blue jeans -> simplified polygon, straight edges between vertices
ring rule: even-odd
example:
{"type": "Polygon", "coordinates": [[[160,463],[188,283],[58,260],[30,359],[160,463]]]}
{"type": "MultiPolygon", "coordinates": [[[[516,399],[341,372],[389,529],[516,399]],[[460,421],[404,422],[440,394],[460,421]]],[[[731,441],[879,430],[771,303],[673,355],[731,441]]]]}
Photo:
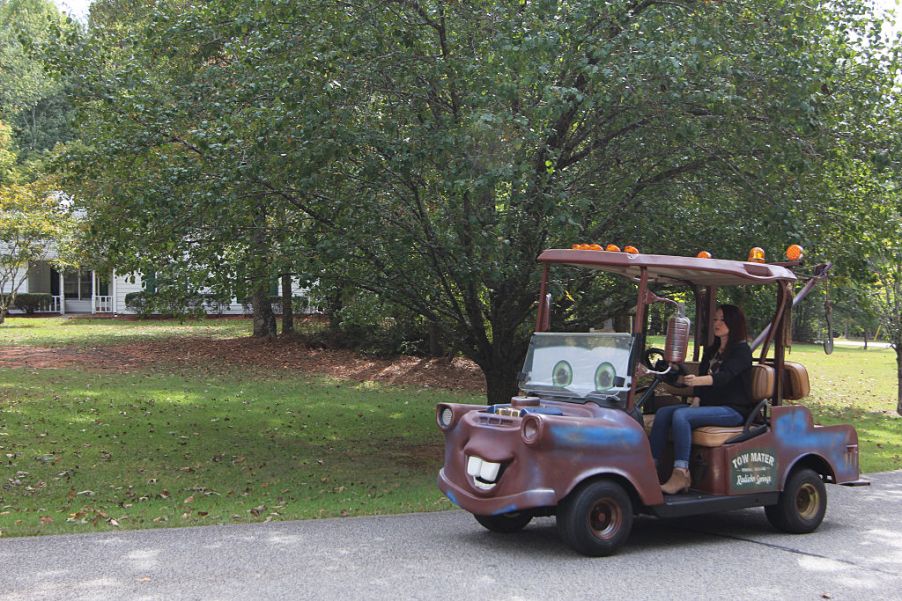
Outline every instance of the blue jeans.
{"type": "Polygon", "coordinates": [[[692,430],[697,427],[706,426],[737,426],[744,423],[744,417],[732,407],[720,406],[690,407],[685,405],[672,405],[663,407],[656,412],[650,436],[650,443],[653,456],[657,465],[665,450],[668,439],[668,431],[672,430],[673,434],[674,454],[674,467],[681,468],[688,468],[691,445],[692,430]]]}

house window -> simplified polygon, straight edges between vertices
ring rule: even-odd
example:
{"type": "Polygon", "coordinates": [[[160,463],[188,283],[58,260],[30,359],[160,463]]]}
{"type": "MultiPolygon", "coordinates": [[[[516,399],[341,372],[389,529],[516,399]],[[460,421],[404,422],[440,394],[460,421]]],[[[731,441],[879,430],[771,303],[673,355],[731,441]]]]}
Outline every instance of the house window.
{"type": "Polygon", "coordinates": [[[80,281],[79,272],[73,272],[64,272],[63,277],[63,281],[64,297],[67,299],[73,299],[77,300],[80,299],[80,281]]]}
{"type": "Polygon", "coordinates": [[[84,300],[90,300],[92,293],[92,283],[93,271],[78,271],[79,281],[79,299],[84,300]]]}

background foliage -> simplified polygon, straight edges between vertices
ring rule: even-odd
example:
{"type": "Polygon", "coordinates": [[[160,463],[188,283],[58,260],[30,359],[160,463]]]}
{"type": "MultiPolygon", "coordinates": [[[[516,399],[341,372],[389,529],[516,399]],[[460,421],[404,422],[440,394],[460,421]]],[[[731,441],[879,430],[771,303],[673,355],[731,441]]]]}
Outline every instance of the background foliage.
{"type": "MultiPolygon", "coordinates": [[[[647,252],[689,254],[706,247],[719,257],[742,258],[750,246],[764,246],[773,261],[789,241],[805,245],[811,259],[835,261],[844,291],[861,288],[858,298],[882,299],[897,290],[899,191],[898,45],[884,39],[868,3],[743,0],[733,2],[593,0],[449,3],[438,0],[307,2],[241,0],[193,5],[172,1],[99,0],[84,31],[61,25],[48,49],[49,65],[68,83],[78,116],[76,136],[59,163],[67,187],[92,216],[87,245],[124,269],[173,271],[186,295],[203,289],[226,295],[248,290],[262,312],[272,278],[291,273],[317,285],[348,316],[350,287],[371,324],[401,314],[415,341],[423,331],[476,361],[485,374],[490,400],[510,396],[528,339],[538,274],[535,258],[541,249],[579,242],[632,243],[647,252]]],[[[555,284],[557,313],[573,325],[621,314],[624,303],[604,285],[571,278],[555,284]],[[588,314],[573,299],[597,298],[588,314]]],[[[899,332],[898,304],[891,307],[884,332],[899,332]]],[[[273,335],[271,320],[260,314],[256,335],[273,335]]]]}

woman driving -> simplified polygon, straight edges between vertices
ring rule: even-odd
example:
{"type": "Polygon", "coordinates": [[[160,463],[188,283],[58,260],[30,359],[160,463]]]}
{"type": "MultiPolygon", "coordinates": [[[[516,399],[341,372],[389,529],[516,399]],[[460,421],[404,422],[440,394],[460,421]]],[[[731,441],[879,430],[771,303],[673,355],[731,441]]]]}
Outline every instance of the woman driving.
{"type": "Polygon", "coordinates": [[[679,383],[693,387],[693,392],[699,399],[698,406],[675,405],[661,408],[656,412],[650,436],[651,449],[657,467],[667,446],[668,432],[672,431],[674,451],[674,469],[668,481],[662,485],[663,494],[676,494],[688,490],[690,486],[689,463],[692,429],[703,426],[737,426],[742,424],[753,407],[751,394],[752,352],[746,340],[747,332],[745,316],[737,306],[727,304],[718,306],[713,319],[714,344],[705,348],[698,375],[686,375],[679,378],[679,383]]]}

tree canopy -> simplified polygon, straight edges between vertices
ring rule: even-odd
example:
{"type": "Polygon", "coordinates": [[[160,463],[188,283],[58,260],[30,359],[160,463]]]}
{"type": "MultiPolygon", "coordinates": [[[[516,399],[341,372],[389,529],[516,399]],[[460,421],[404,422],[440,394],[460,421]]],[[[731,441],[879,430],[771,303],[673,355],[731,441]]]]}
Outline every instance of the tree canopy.
{"type": "MultiPolygon", "coordinates": [[[[805,1],[742,0],[728,3],[681,0],[458,2],[419,0],[290,3],[243,0],[195,5],[165,1],[100,0],[93,6],[88,29],[61,38],[54,65],[72,75],[80,128],[66,160],[67,185],[92,216],[94,241],[110,258],[132,269],[173,264],[195,284],[232,292],[239,281],[258,294],[274,276],[322,265],[330,279],[352,284],[421,316],[484,369],[490,400],[503,400],[516,390],[516,375],[526,348],[539,272],[535,260],[542,248],[581,242],[632,243],[649,252],[692,254],[705,247],[722,257],[742,257],[749,246],[765,246],[775,255],[789,242],[800,242],[826,258],[833,240],[826,204],[849,216],[861,207],[843,204],[842,186],[856,169],[870,185],[898,156],[865,150],[886,140],[880,112],[893,92],[894,62],[865,1],[845,0],[813,7],[805,1]]],[[[589,292],[579,280],[560,287],[559,301],[589,292]]],[[[872,203],[873,193],[862,191],[859,201],[872,203]]]]}

